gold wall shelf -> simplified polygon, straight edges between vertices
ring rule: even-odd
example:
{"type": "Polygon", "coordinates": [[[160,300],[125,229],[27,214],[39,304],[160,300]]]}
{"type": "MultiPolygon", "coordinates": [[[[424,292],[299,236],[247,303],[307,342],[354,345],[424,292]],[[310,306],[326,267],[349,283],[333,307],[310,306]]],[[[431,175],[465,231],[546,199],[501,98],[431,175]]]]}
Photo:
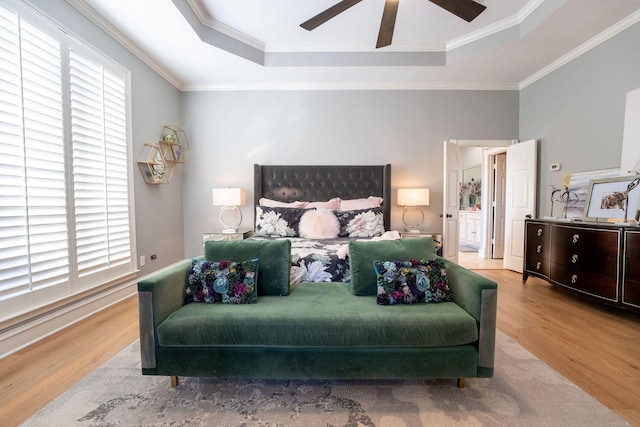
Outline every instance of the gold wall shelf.
{"type": "Polygon", "coordinates": [[[137,163],[144,179],[147,184],[169,184],[174,170],[174,166],[169,164],[165,160],[165,155],[162,148],[158,145],[154,144],[145,143],[142,148],[138,156],[137,163]]]}

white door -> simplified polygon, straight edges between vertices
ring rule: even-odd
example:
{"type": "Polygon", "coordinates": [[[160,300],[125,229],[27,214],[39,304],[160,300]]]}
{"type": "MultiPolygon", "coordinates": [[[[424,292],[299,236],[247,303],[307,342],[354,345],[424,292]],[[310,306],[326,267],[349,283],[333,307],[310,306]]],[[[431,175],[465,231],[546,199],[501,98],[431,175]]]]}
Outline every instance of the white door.
{"type": "Polygon", "coordinates": [[[495,158],[494,168],[494,182],[495,190],[493,196],[493,221],[492,258],[499,259],[504,257],[505,225],[506,201],[506,163],[507,153],[501,153],[493,157],[495,158]]]}
{"type": "Polygon", "coordinates": [[[524,221],[527,216],[534,217],[536,210],[537,153],[537,140],[531,140],[507,147],[506,184],[505,242],[504,259],[504,268],[522,273],[524,256],[524,221]]]}
{"type": "Polygon", "coordinates": [[[444,177],[443,212],[443,257],[453,262],[458,263],[459,219],[459,191],[460,169],[460,146],[453,142],[444,141],[444,177]]]}

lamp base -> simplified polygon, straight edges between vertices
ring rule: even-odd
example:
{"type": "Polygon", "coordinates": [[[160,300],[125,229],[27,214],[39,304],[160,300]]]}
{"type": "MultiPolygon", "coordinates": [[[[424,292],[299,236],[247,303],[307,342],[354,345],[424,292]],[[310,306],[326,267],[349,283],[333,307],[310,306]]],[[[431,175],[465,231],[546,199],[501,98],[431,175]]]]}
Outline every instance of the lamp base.
{"type": "Polygon", "coordinates": [[[420,233],[420,227],[423,223],[424,219],[424,213],[420,207],[414,206],[406,206],[403,211],[402,220],[406,231],[412,233],[420,233]],[[412,223],[408,223],[407,217],[410,216],[411,211],[417,211],[419,214],[419,218],[416,218],[412,223]]]}
{"type": "Polygon", "coordinates": [[[223,226],[222,232],[230,234],[232,233],[236,233],[238,228],[242,221],[242,214],[240,210],[239,210],[237,206],[224,206],[220,211],[220,221],[223,226]],[[231,223],[225,222],[224,213],[230,211],[235,212],[238,218],[235,223],[231,223]]]}

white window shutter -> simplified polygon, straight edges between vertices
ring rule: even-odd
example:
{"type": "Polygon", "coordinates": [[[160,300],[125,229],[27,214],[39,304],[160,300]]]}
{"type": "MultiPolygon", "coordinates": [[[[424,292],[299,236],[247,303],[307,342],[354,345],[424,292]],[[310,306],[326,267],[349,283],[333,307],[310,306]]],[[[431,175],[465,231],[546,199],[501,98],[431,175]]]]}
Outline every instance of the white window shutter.
{"type": "Polygon", "coordinates": [[[0,229],[3,237],[0,252],[3,263],[0,269],[1,293],[15,294],[53,286],[68,287],[69,273],[64,141],[63,134],[61,56],[60,42],[14,15],[2,9],[1,20],[3,54],[1,61],[0,95],[2,102],[0,155],[2,159],[1,172],[1,212],[0,229]]]}

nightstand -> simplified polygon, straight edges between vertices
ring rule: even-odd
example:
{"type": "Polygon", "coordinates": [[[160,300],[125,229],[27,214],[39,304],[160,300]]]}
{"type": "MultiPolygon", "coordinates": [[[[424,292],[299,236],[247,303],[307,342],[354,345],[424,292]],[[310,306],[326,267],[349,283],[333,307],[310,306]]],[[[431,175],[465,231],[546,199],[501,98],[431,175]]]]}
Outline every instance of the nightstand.
{"type": "Polygon", "coordinates": [[[215,232],[203,233],[202,238],[203,245],[207,241],[213,240],[216,241],[232,241],[243,240],[252,236],[254,232],[251,230],[238,230],[237,232],[231,233],[215,232]]]}
{"type": "Polygon", "coordinates": [[[414,232],[400,231],[401,238],[413,238],[430,236],[433,238],[435,247],[436,248],[436,252],[438,256],[442,256],[442,237],[441,233],[423,232],[422,231],[418,232],[414,232]]]}

